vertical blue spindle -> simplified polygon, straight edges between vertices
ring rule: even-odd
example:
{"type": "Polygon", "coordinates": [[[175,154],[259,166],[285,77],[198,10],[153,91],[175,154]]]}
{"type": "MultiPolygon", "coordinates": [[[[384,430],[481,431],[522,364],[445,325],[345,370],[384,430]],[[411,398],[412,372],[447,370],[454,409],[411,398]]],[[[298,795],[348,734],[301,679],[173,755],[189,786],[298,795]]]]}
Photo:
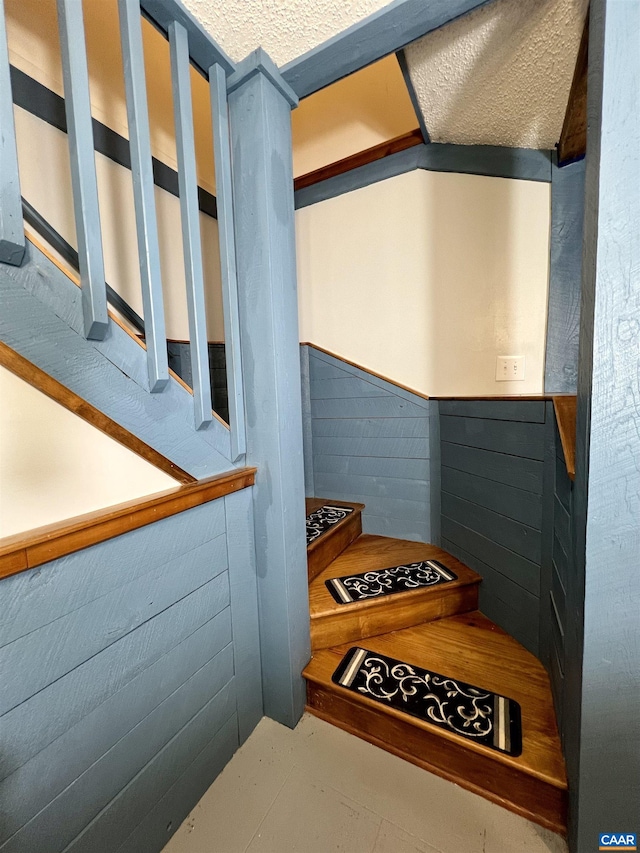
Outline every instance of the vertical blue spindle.
{"type": "Polygon", "coordinates": [[[100,340],[105,337],[108,326],[107,302],[95,163],[89,84],[82,7],[80,0],[57,0],[66,113],[70,151],[72,184],[77,235],[85,334],[87,338],[100,340]]]}
{"type": "Polygon", "coordinates": [[[21,264],[25,250],[25,240],[22,211],[13,108],[13,104],[3,2],[0,0],[0,181],[0,262],[8,263],[17,266],[21,264]]]}
{"type": "Polygon", "coordinates": [[[191,347],[190,346],[196,429],[205,428],[212,419],[203,269],[200,236],[199,214],[190,73],[188,38],[186,29],[174,20],[169,27],[169,33],[175,125],[178,161],[178,171],[189,327],[191,347]]]}
{"type": "Polygon", "coordinates": [[[226,75],[220,64],[214,64],[209,70],[213,130],[218,220],[225,340],[226,365],[231,433],[232,461],[236,461],[246,453],[246,440],[245,419],[237,287],[236,255],[233,213],[229,127],[226,86],[226,75]]]}
{"type": "Polygon", "coordinates": [[[168,365],[160,259],[156,212],[148,111],[139,0],[118,0],[130,143],[131,161],[145,329],[149,383],[151,392],[161,391],[168,383],[168,365]]]}

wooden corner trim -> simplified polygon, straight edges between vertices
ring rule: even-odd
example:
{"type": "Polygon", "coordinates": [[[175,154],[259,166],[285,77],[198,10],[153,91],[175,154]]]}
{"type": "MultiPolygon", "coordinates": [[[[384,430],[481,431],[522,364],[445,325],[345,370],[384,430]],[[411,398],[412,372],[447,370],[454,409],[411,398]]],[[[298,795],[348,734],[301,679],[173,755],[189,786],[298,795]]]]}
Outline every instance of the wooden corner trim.
{"type": "Polygon", "coordinates": [[[0,540],[0,579],[35,567],[168,517],[254,485],[256,468],[242,468],[148,496],[130,501],[0,540]]]}
{"type": "Polygon", "coordinates": [[[566,465],[568,475],[572,481],[575,479],[575,458],[576,436],[577,396],[553,396],[553,403],[566,465]]]}
{"type": "Polygon", "coordinates": [[[558,166],[563,165],[585,156],[587,140],[587,89],[588,67],[589,15],[588,9],[577,56],[561,134],[558,146],[558,166]]]}
{"type": "Polygon", "coordinates": [[[404,150],[424,143],[423,133],[419,127],[412,131],[330,164],[326,166],[300,176],[294,180],[294,191],[297,191],[381,159],[404,150]]]}
{"type": "Polygon", "coordinates": [[[0,364],[27,383],[104,433],[154,466],[183,484],[195,483],[196,479],[135,435],[32,363],[19,353],[0,341],[0,364]]]}

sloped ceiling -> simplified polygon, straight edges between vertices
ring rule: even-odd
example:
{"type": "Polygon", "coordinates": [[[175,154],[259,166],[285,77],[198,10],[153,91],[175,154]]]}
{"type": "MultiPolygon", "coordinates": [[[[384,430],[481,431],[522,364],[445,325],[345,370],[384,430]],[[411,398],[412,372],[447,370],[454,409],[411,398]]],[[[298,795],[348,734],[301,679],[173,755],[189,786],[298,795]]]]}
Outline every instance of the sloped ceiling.
{"type": "Polygon", "coordinates": [[[465,144],[484,144],[536,148],[553,148],[559,140],[579,44],[589,0],[497,0],[410,45],[405,52],[412,82],[432,141],[465,144]]]}
{"type": "Polygon", "coordinates": [[[278,66],[285,64],[337,34],[373,12],[388,4],[388,0],[293,0],[184,0],[184,4],[199,20],[205,28],[234,61],[239,61],[258,46],[262,46],[278,66]]]}

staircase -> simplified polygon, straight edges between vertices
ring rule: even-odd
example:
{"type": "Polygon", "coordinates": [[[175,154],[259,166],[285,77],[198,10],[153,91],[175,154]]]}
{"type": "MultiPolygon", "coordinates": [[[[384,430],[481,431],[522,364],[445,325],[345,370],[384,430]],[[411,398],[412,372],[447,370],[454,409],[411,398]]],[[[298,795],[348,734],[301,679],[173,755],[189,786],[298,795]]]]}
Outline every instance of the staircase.
{"type": "MultiPolygon", "coordinates": [[[[565,834],[567,785],[548,676],[540,661],[478,610],[479,576],[448,553],[432,545],[361,533],[362,504],[311,498],[307,502],[308,515],[325,504],[350,510],[344,519],[327,528],[308,546],[312,659],[303,674],[307,682],[307,711],[388,751],[468,789],[554,831],[565,834]],[[361,657],[367,665],[373,655],[386,657],[433,673],[480,689],[495,694],[488,702],[512,699],[520,705],[522,740],[521,754],[508,754],[503,744],[490,746],[462,735],[446,724],[450,703],[440,725],[406,711],[372,695],[395,692],[386,683],[370,690],[343,686],[357,652],[336,672],[355,646],[374,654],[361,657]],[[341,604],[329,590],[327,581],[421,561],[436,561],[453,580],[341,604]]],[[[430,693],[425,682],[411,676],[407,693],[430,693]]],[[[375,581],[359,586],[367,597],[376,586],[375,581]]],[[[496,703],[494,737],[498,730],[498,707],[496,703]]]]}

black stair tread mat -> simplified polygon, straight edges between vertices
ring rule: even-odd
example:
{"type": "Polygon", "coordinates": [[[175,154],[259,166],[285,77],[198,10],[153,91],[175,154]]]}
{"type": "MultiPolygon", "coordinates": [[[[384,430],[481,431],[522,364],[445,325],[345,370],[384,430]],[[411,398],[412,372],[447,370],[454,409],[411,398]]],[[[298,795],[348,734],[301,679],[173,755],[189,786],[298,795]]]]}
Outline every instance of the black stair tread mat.
{"type": "Polygon", "coordinates": [[[332,676],[332,681],[342,688],[361,695],[467,739],[514,757],[520,755],[522,750],[521,709],[516,701],[492,692],[360,647],[353,647],[348,651],[332,676]]]}
{"type": "Polygon", "coordinates": [[[457,575],[437,560],[424,560],[369,571],[326,580],[325,585],[334,599],[339,604],[347,604],[451,582],[458,579],[457,575]]]}
{"type": "Polygon", "coordinates": [[[306,516],[306,536],[307,546],[332,527],[341,521],[354,511],[353,507],[348,507],[335,504],[328,504],[320,507],[318,509],[306,516]]]}

